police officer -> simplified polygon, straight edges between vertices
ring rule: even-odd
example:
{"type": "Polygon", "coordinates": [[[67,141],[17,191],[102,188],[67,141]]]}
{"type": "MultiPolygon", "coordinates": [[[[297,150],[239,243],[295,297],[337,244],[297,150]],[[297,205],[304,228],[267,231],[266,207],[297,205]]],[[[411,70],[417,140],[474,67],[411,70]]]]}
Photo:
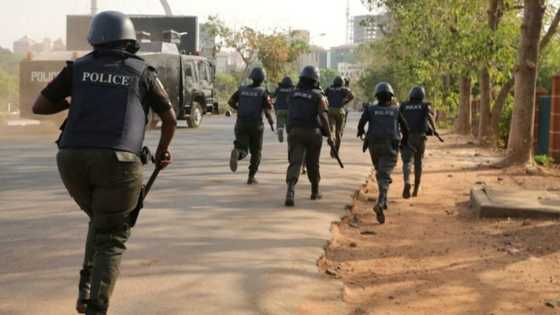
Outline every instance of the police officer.
{"type": "Polygon", "coordinates": [[[236,173],[238,161],[244,159],[250,151],[251,156],[249,170],[249,175],[247,183],[250,185],[258,183],[255,177],[261,161],[263,140],[264,126],[262,117],[263,111],[272,127],[273,124],[271,111],[273,107],[271,99],[266,88],[262,85],[266,78],[266,74],[263,68],[257,67],[251,71],[249,78],[254,82],[252,84],[240,87],[231,97],[228,104],[238,112],[235,128],[235,136],[234,147],[230,156],[230,169],[236,173]]]}
{"type": "Polygon", "coordinates": [[[320,77],[319,70],[313,66],[307,66],[301,71],[299,82],[297,86],[290,96],[288,114],[288,137],[289,165],[286,178],[287,186],[287,192],[284,206],[291,207],[295,205],[295,186],[299,178],[304,161],[307,168],[307,174],[312,186],[311,200],[317,200],[322,198],[319,189],[320,176],[319,165],[323,133],[328,139],[329,144],[333,145],[333,141],[330,133],[327,111],[327,102],[321,90],[317,88],[320,77]]]}
{"type": "Polygon", "coordinates": [[[57,155],[57,163],[62,180],[69,193],[90,218],[83,268],[80,273],[79,294],[76,311],[90,315],[106,314],[113,289],[118,276],[120,263],[130,234],[129,215],[137,205],[142,186],[143,172],[140,156],[148,114],[150,108],[160,116],[162,121],[162,132],[156,155],[157,163],[164,168],[171,163],[171,156],[168,148],[174,134],[176,123],[175,114],[168,96],[156,75],[156,71],[135,54],[139,48],[133,23],[126,15],[112,10],[97,14],[93,19],[88,37],[89,42],[94,48],[93,52],[68,64],[61,72],[42,92],[33,106],[34,114],[53,114],[69,109],[69,115],[59,141],[60,150],[57,155]],[[66,101],[66,97],[71,97],[71,104],[66,101]]]}
{"type": "Polygon", "coordinates": [[[419,191],[421,180],[424,154],[426,145],[427,135],[430,134],[439,135],[432,117],[432,112],[429,103],[423,102],[425,97],[425,89],[420,86],[416,86],[410,92],[408,102],[403,102],[400,106],[400,110],[408,125],[410,133],[409,138],[409,146],[403,148],[401,155],[403,163],[404,188],[403,193],[403,198],[407,199],[411,197],[411,188],[410,177],[412,166],[414,162],[414,175],[415,179],[413,196],[416,197],[419,191]]]}
{"type": "Polygon", "coordinates": [[[347,112],[344,106],[355,98],[349,88],[345,86],[345,81],[341,76],[337,76],[334,80],[332,85],[326,89],[325,93],[327,97],[329,106],[328,113],[329,121],[331,129],[331,133],[334,133],[335,137],[335,146],[337,150],[339,150],[345,125],[347,112]]]}
{"type": "Polygon", "coordinates": [[[288,76],[283,78],[275,92],[275,100],[274,105],[276,114],[277,124],[277,133],[279,142],[283,142],[284,138],[284,131],[287,127],[288,105],[289,94],[290,95],[294,88],[292,79],[288,76]]]}
{"type": "Polygon", "coordinates": [[[388,83],[382,82],[375,86],[375,93],[378,103],[371,105],[364,110],[358,125],[358,137],[362,137],[365,133],[364,128],[367,122],[368,126],[367,140],[372,162],[376,171],[376,178],[378,185],[378,198],[374,209],[379,223],[383,224],[385,220],[384,212],[387,208],[387,199],[389,187],[392,181],[391,174],[397,163],[399,145],[406,146],[408,139],[408,128],[405,120],[400,112],[398,107],[392,104],[394,93],[392,86],[388,83]]]}

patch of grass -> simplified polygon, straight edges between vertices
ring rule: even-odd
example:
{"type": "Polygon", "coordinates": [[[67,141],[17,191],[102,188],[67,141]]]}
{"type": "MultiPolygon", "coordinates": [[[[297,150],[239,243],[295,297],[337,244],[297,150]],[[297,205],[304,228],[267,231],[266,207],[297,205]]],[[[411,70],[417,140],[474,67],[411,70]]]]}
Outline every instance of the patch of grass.
{"type": "Polygon", "coordinates": [[[547,155],[538,155],[534,157],[535,162],[540,165],[548,167],[549,166],[555,162],[553,158],[547,155]]]}

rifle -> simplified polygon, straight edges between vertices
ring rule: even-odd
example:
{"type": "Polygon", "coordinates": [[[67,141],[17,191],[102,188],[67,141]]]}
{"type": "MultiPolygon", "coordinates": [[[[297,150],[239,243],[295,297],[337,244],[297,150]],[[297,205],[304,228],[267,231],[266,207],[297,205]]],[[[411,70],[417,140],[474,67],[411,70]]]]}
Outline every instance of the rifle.
{"type": "Polygon", "coordinates": [[[333,142],[329,140],[328,143],[328,144],[330,148],[331,152],[330,152],[332,157],[337,160],[338,163],[341,168],[344,168],[344,164],[342,162],[340,158],[339,153],[335,146],[333,142]]]}
{"type": "MultiPolygon", "coordinates": [[[[149,179],[147,183],[142,186],[137,205],[135,209],[131,213],[129,217],[129,223],[130,227],[134,227],[138,219],[140,212],[143,208],[144,204],[143,203],[151,189],[162,168],[160,165],[156,165],[156,166],[149,179]]],[[[141,160],[144,165],[150,163],[148,162],[156,163],[155,157],[151,153],[148,147],[144,147],[142,150],[141,160]]]]}

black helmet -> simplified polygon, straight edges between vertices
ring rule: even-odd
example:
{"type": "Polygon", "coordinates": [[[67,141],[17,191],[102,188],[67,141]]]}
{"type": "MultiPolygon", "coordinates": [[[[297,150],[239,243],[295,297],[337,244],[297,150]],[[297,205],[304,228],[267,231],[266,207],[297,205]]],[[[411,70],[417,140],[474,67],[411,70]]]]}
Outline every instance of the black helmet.
{"type": "Polygon", "coordinates": [[[344,80],[341,76],[337,76],[333,81],[333,85],[336,86],[342,86],[344,84],[344,80]]]}
{"type": "Polygon", "coordinates": [[[280,85],[283,87],[293,87],[294,85],[292,80],[290,76],[285,76],[281,82],[280,85]]]}
{"type": "Polygon", "coordinates": [[[318,68],[314,66],[310,65],[305,67],[304,67],[302,71],[301,70],[300,78],[306,78],[314,81],[317,82],[320,80],[320,72],[318,68]]]}
{"type": "Polygon", "coordinates": [[[377,97],[383,94],[389,94],[390,96],[394,96],[394,91],[392,87],[389,83],[385,82],[381,82],[377,84],[375,88],[375,96],[377,97]]]}
{"type": "Polygon", "coordinates": [[[424,87],[420,86],[415,86],[417,87],[412,88],[409,94],[410,101],[411,100],[420,100],[420,101],[424,100],[426,93],[424,87]]]}
{"type": "Polygon", "coordinates": [[[250,79],[254,81],[252,82],[264,82],[266,79],[266,73],[264,69],[260,67],[254,67],[249,76],[250,79]]]}
{"type": "Polygon", "coordinates": [[[131,19],[126,15],[117,11],[104,11],[94,16],[92,20],[88,37],[89,43],[93,46],[102,45],[115,42],[124,41],[132,41],[136,42],[136,33],[134,25],[131,19]]]}

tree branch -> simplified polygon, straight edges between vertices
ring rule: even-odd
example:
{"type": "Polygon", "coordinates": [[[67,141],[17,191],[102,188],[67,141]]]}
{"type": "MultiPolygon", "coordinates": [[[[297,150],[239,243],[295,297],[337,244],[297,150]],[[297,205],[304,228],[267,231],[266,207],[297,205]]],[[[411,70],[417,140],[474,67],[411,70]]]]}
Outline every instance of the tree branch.
{"type": "Polygon", "coordinates": [[[541,40],[539,47],[540,51],[544,50],[547,46],[556,32],[560,23],[560,7],[556,12],[556,13],[547,31],[541,40]]]}

